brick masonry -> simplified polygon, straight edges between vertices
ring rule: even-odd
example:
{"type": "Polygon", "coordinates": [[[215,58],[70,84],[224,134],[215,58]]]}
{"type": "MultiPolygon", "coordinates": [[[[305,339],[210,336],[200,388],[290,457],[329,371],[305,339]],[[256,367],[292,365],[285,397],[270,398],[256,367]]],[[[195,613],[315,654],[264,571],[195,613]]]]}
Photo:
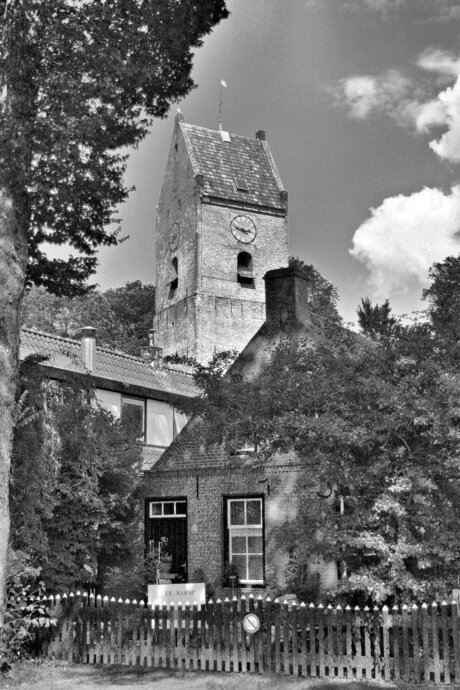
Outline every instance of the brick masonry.
{"type": "Polygon", "coordinates": [[[199,362],[207,362],[215,352],[232,349],[241,351],[265,320],[265,294],[263,277],[267,271],[287,265],[288,257],[288,234],[286,202],[282,201],[283,208],[246,207],[233,199],[211,199],[204,194],[203,178],[194,172],[189,146],[177,120],[174,131],[157,214],[156,241],[156,300],[154,322],[155,344],[163,348],[163,354],[178,354],[195,357],[199,362]],[[256,224],[257,234],[252,244],[245,244],[237,241],[231,232],[230,225],[233,219],[241,215],[247,216],[256,224]],[[251,253],[254,282],[254,287],[246,287],[237,281],[237,261],[240,251],[251,253]],[[175,223],[181,229],[178,247],[170,249],[170,229],[175,223]],[[178,260],[178,289],[171,290],[172,260],[178,260]]]}

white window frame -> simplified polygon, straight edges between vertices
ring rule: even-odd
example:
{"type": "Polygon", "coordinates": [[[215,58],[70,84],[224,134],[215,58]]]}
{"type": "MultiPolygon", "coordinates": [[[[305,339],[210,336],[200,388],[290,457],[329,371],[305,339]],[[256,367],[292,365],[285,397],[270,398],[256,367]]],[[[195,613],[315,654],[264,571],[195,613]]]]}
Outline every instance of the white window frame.
{"type": "Polygon", "coordinates": [[[154,519],[173,518],[182,518],[187,517],[187,503],[185,499],[177,499],[172,500],[166,499],[164,500],[153,500],[149,502],[149,514],[150,518],[154,519]],[[173,513],[165,513],[164,508],[166,504],[174,504],[173,513]],[[153,505],[161,505],[161,513],[153,513],[153,505]],[[185,504],[185,512],[179,512],[177,504],[185,504]]]}
{"type": "Polygon", "coordinates": [[[262,571],[264,568],[264,552],[265,548],[263,523],[264,517],[264,511],[263,498],[259,496],[238,496],[240,497],[227,498],[227,507],[228,551],[229,563],[232,563],[234,556],[245,556],[246,562],[246,573],[240,575],[240,583],[244,585],[264,585],[264,578],[255,580],[249,578],[249,556],[260,556],[262,559],[262,571]],[[258,501],[260,506],[260,524],[247,524],[247,503],[250,501],[258,501]],[[244,502],[244,525],[231,525],[231,504],[244,502]],[[232,549],[232,536],[239,537],[245,537],[246,541],[246,548],[245,553],[234,553],[232,549]],[[248,539],[251,536],[256,536],[262,538],[262,550],[259,552],[249,552],[248,539]]]}

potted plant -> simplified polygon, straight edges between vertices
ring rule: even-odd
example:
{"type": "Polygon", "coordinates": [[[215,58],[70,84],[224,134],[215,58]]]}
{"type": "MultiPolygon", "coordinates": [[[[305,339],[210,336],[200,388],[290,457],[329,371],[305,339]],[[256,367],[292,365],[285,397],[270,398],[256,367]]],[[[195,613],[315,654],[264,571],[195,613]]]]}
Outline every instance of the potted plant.
{"type": "Polygon", "coordinates": [[[167,551],[168,537],[161,537],[158,542],[150,541],[149,553],[147,557],[147,568],[152,574],[156,584],[160,583],[161,579],[166,579],[168,578],[172,563],[172,555],[167,551]]]}

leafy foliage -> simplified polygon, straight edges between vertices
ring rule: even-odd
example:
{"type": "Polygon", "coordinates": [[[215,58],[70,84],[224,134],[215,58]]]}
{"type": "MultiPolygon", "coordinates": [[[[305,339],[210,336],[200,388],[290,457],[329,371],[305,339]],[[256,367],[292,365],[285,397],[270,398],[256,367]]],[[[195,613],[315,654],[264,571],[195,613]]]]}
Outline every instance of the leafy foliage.
{"type": "Polygon", "coordinates": [[[339,323],[341,318],[337,310],[337,304],[339,299],[337,290],[334,285],[325,279],[313,265],[306,264],[300,259],[296,257],[290,257],[289,262],[289,266],[296,269],[300,274],[308,280],[309,284],[309,307],[311,311],[322,316],[323,318],[333,322],[339,323]]]}
{"type": "Polygon", "coordinates": [[[380,337],[390,336],[397,323],[397,319],[390,315],[391,309],[388,299],[381,305],[377,304],[373,306],[369,298],[361,298],[361,305],[357,308],[358,322],[363,334],[368,336],[377,341],[380,337]]]}
{"type": "Polygon", "coordinates": [[[250,438],[257,448],[253,461],[262,464],[275,455],[295,455],[304,465],[303,481],[307,487],[327,487],[315,508],[311,500],[299,502],[299,515],[295,523],[284,527],[279,539],[291,555],[291,581],[296,582],[306,563],[319,557],[340,562],[342,578],[333,593],[352,603],[417,601],[446,596],[457,580],[460,563],[460,408],[458,402],[460,375],[455,359],[446,359],[429,324],[398,325],[377,342],[367,341],[328,320],[320,340],[285,341],[273,353],[263,372],[253,379],[241,375],[223,374],[212,367],[198,371],[197,382],[204,394],[194,404],[209,443],[224,441],[230,449],[250,438]]]}
{"type": "Polygon", "coordinates": [[[89,583],[98,584],[102,589],[107,571],[130,557],[139,518],[136,492],[141,466],[141,450],[134,430],[93,404],[91,390],[82,391],[80,386],[70,384],[44,385],[37,368],[29,365],[27,377],[22,378],[22,385],[27,390],[30,403],[43,411],[31,424],[20,427],[15,436],[11,482],[12,545],[29,553],[42,567],[44,580],[51,589],[63,591],[89,583]]]}
{"type": "Polygon", "coordinates": [[[129,0],[106,2],[99,0],[92,2],[24,0],[20,2],[0,2],[0,79],[5,90],[0,105],[0,184],[9,190],[23,231],[27,232],[29,252],[28,279],[56,294],[77,294],[83,290],[83,282],[95,271],[97,246],[117,244],[119,231],[109,225],[115,221],[114,208],[126,199],[128,191],[123,182],[127,147],[134,147],[146,136],[153,117],[165,117],[172,102],[186,95],[194,86],[191,76],[193,49],[201,45],[202,39],[228,13],[222,0],[204,0],[199,3],[189,0],[129,0]],[[65,244],[80,255],[64,259],[49,259],[43,248],[44,242],[59,245],[65,244]]]}
{"type": "Polygon", "coordinates": [[[70,298],[66,296],[58,297],[49,293],[43,288],[32,288],[26,295],[23,302],[23,323],[25,327],[33,328],[64,337],[78,338],[80,328],[90,325],[96,327],[98,345],[111,347],[136,356],[140,355],[142,346],[148,344],[148,332],[151,327],[155,301],[155,287],[150,284],[145,285],[140,281],[127,282],[123,287],[102,291],[94,290],[85,295],[70,298]]]}
{"type": "Polygon", "coordinates": [[[460,339],[460,256],[452,256],[447,258],[442,262],[433,264],[429,272],[432,282],[429,288],[424,290],[423,297],[429,303],[428,313],[435,332],[443,343],[444,347],[448,349],[451,355],[456,355],[457,345],[460,339]]]}
{"type": "Polygon", "coordinates": [[[10,550],[8,556],[7,604],[7,608],[0,636],[0,662],[2,671],[8,670],[11,664],[30,651],[33,644],[34,632],[41,628],[48,628],[56,624],[56,620],[52,618],[46,606],[39,599],[44,593],[44,583],[39,579],[41,568],[32,565],[28,556],[23,552],[10,550]]]}

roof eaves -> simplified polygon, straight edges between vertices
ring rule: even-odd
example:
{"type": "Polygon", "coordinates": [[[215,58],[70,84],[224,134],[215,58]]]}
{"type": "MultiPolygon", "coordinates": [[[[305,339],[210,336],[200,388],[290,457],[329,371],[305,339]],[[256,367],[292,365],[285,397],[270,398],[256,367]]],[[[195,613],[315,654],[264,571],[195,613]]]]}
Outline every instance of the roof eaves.
{"type": "Polygon", "coordinates": [[[200,170],[194,151],[192,143],[189,137],[189,130],[190,126],[185,123],[180,122],[179,126],[182,133],[189,158],[191,163],[192,169],[195,175],[200,174],[200,170]]]}
{"type": "Polygon", "coordinates": [[[280,192],[284,192],[286,191],[282,182],[274,160],[267,142],[265,140],[261,140],[260,142],[264,151],[266,157],[277,185],[280,192]]]}

